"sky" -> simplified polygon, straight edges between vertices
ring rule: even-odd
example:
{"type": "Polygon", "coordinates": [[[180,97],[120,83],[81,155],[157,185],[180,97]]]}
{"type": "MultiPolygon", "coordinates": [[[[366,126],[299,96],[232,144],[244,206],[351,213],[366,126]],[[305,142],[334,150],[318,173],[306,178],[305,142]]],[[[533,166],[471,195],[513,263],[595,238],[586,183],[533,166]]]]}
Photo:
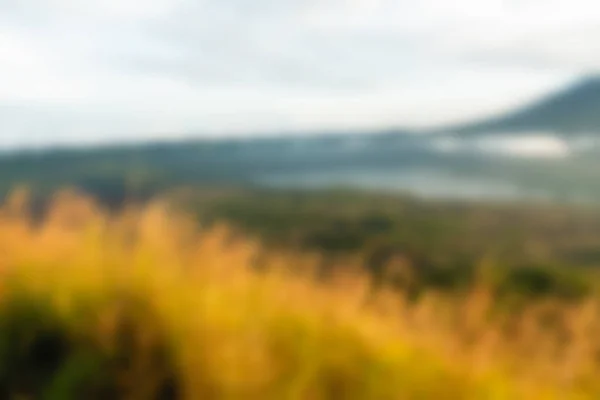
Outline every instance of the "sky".
{"type": "Polygon", "coordinates": [[[513,108],[600,69],[600,4],[595,0],[88,0],[0,0],[0,148],[33,147],[66,143],[88,143],[175,138],[190,135],[217,137],[229,135],[256,135],[288,132],[430,126],[469,120],[513,108]]]}

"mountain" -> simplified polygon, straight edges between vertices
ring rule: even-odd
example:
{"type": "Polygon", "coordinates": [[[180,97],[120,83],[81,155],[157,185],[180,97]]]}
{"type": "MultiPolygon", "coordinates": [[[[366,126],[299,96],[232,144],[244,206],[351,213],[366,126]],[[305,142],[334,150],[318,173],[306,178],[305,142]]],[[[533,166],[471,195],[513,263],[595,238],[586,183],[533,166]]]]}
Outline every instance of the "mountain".
{"type": "Polygon", "coordinates": [[[462,125],[444,128],[444,131],[451,131],[457,134],[468,136],[486,133],[515,133],[527,131],[551,131],[558,134],[569,135],[581,133],[590,133],[600,135],[600,75],[582,79],[572,86],[554,93],[542,99],[517,110],[492,118],[462,125]]]}

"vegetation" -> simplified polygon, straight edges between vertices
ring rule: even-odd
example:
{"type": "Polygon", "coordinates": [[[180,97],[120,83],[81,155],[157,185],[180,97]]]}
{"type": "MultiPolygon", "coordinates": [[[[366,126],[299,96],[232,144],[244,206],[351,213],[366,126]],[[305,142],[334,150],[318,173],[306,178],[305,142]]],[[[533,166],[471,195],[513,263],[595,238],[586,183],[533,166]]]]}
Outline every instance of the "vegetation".
{"type": "MultiPolygon", "coordinates": [[[[0,399],[296,399],[600,399],[600,227],[600,156],[594,147],[561,159],[519,159],[437,151],[436,136],[401,135],[395,131],[359,137],[348,135],[249,140],[200,141],[0,155],[0,286],[0,399]],[[345,190],[309,191],[264,189],[275,171],[283,177],[333,170],[405,171],[410,169],[442,171],[453,176],[509,182],[524,193],[541,193],[554,203],[518,204],[450,202],[345,190]],[[13,191],[16,185],[28,185],[33,192],[13,191]],[[55,192],[68,185],[79,192],[55,192]],[[587,206],[565,206],[571,201],[585,202],[587,206]]],[[[456,128],[459,137],[477,136],[484,131],[555,130],[574,135],[594,131],[600,120],[597,111],[599,79],[593,78],[511,115],[456,128]]]]}
{"type": "Polygon", "coordinates": [[[389,281],[389,269],[403,269],[402,277],[396,276],[393,280],[413,295],[425,289],[460,291],[471,288],[485,278],[499,296],[520,297],[524,299],[549,295],[566,299],[580,298],[595,288],[595,279],[588,279],[600,264],[600,210],[595,207],[568,207],[549,204],[503,204],[427,201],[395,196],[342,190],[313,191],[229,190],[225,191],[189,191],[174,195],[170,199],[178,206],[195,212],[198,219],[208,226],[223,220],[246,235],[260,238],[267,247],[289,249],[300,252],[315,252],[324,256],[321,265],[326,269],[328,265],[343,262],[349,258],[356,260],[375,277],[389,281]]]}
{"type": "MultiPolygon", "coordinates": [[[[311,137],[286,137],[263,139],[204,141],[200,140],[72,150],[50,150],[31,152],[0,154],[0,196],[5,196],[17,185],[28,184],[38,197],[44,198],[67,186],[74,186],[106,203],[117,205],[130,198],[148,198],[182,186],[204,187],[229,186],[257,187],[272,184],[280,177],[286,182],[296,177],[317,176],[322,172],[347,174],[359,170],[376,180],[378,176],[403,171],[434,171],[451,179],[487,181],[514,186],[520,196],[541,195],[558,202],[600,202],[600,160],[598,148],[574,154],[565,158],[522,159],[513,157],[491,157],[487,154],[439,151],[437,137],[384,132],[365,136],[345,134],[311,137]]],[[[379,183],[385,187],[394,183],[379,183]]],[[[398,189],[388,186],[380,189],[398,189]]]]}
{"type": "Polygon", "coordinates": [[[74,399],[78,398],[235,399],[483,399],[592,399],[600,396],[600,386],[596,378],[600,372],[600,327],[599,298],[592,294],[568,304],[551,297],[531,303],[517,312],[496,308],[493,291],[484,280],[459,295],[429,291],[412,302],[393,288],[383,285],[375,292],[368,276],[348,262],[325,277],[313,274],[314,258],[274,248],[267,250],[221,226],[197,232],[194,222],[155,202],[142,209],[128,207],[112,215],[87,199],[67,192],[55,197],[42,222],[29,216],[22,195],[14,194],[0,212],[0,266],[3,276],[0,292],[0,397],[8,398],[74,399]]]}

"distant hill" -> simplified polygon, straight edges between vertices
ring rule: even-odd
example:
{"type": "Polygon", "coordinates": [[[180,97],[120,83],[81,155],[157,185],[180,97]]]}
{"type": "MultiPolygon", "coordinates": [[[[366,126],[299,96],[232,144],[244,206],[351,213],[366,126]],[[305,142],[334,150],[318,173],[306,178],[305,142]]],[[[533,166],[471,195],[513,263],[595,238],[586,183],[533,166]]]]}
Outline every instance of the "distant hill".
{"type": "Polygon", "coordinates": [[[474,122],[445,129],[461,135],[475,135],[483,133],[493,133],[535,131],[551,131],[565,135],[581,133],[592,133],[600,135],[600,75],[588,77],[567,88],[555,93],[515,111],[489,119],[474,122]]]}

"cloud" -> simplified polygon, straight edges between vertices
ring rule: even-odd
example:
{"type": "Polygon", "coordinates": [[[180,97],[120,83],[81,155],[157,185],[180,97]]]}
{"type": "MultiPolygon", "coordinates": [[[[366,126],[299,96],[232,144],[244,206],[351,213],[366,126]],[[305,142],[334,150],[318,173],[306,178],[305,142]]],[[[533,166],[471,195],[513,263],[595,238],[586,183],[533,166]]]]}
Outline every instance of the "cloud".
{"type": "Polygon", "coordinates": [[[475,46],[463,52],[465,60],[483,63],[487,65],[516,65],[534,70],[551,69],[562,71],[570,71],[581,74],[590,73],[597,73],[600,69],[600,42],[596,38],[600,38],[600,25],[596,24],[582,25],[563,30],[548,31],[542,34],[532,34],[497,43],[492,46],[475,46]]]}
{"type": "Polygon", "coordinates": [[[163,0],[0,0],[0,116],[0,130],[14,142],[113,139],[195,131],[209,133],[341,127],[437,124],[506,108],[550,90],[583,72],[600,70],[600,7],[592,0],[452,0],[163,0]]]}
{"type": "Polygon", "coordinates": [[[492,16],[455,27],[442,39],[438,42],[447,55],[478,63],[482,62],[488,65],[502,65],[535,69],[550,69],[575,74],[600,71],[600,54],[598,45],[600,36],[600,5],[592,0],[553,0],[545,2],[537,0],[517,2],[492,16]]]}

